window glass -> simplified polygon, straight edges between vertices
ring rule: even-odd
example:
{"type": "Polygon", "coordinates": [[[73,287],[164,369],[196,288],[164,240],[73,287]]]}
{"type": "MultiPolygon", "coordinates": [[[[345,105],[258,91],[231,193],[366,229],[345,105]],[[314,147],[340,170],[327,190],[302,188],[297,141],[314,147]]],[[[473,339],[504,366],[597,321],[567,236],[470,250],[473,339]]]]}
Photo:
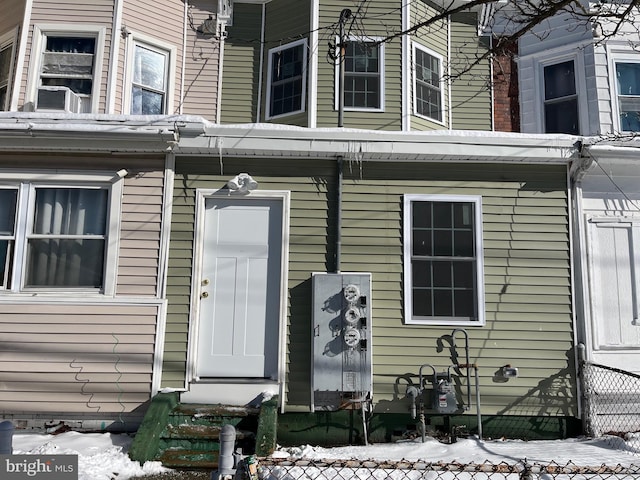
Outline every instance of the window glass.
{"type": "Polygon", "coordinates": [[[379,51],[380,47],[373,42],[351,41],[346,45],[344,64],[345,71],[344,82],[344,106],[350,108],[368,108],[377,109],[381,108],[381,77],[379,51]]]}
{"type": "Polygon", "coordinates": [[[8,106],[8,86],[9,84],[12,60],[13,47],[12,43],[4,46],[0,47],[0,110],[6,110],[8,106]]]}
{"type": "Polygon", "coordinates": [[[419,198],[405,203],[405,221],[410,233],[405,232],[405,241],[409,240],[409,245],[405,245],[405,269],[410,269],[410,275],[405,274],[410,291],[404,293],[410,298],[410,302],[405,304],[409,323],[425,323],[454,324],[479,322],[481,318],[481,287],[478,283],[479,267],[481,259],[478,255],[478,243],[481,237],[480,226],[476,224],[479,213],[479,199],[466,201],[464,196],[455,201],[443,200],[428,200],[426,196],[415,196],[419,198]]]}
{"type": "Polygon", "coordinates": [[[436,57],[431,55],[421,49],[415,48],[415,77],[416,83],[415,87],[416,113],[423,116],[442,122],[442,94],[440,86],[440,60],[436,57]]]}
{"type": "Polygon", "coordinates": [[[32,231],[27,240],[27,260],[25,282],[25,287],[89,287],[98,288],[102,287],[105,249],[108,193],[106,189],[35,188],[35,206],[32,231]]]}
{"type": "Polygon", "coordinates": [[[131,114],[151,115],[164,113],[164,106],[166,93],[167,75],[167,54],[158,52],[144,47],[140,45],[136,45],[134,55],[131,114]]]}
{"type": "Polygon", "coordinates": [[[616,74],[618,94],[618,104],[620,120],[620,127],[622,131],[640,131],[640,63],[616,63],[616,74]]]}
{"type": "Polygon", "coordinates": [[[89,37],[57,36],[46,36],[46,46],[43,56],[41,71],[41,86],[61,86],[69,88],[75,93],[85,97],[86,102],[92,94],[96,39],[89,37]]]}
{"type": "Polygon", "coordinates": [[[578,104],[575,77],[575,70],[574,63],[572,60],[544,67],[544,111],[545,133],[554,133],[579,134],[579,127],[578,104]]]}
{"type": "Polygon", "coordinates": [[[9,285],[13,255],[13,250],[15,235],[16,206],[17,202],[17,189],[0,189],[0,289],[6,289],[9,285]]]}
{"type": "Polygon", "coordinates": [[[270,62],[271,67],[270,86],[270,95],[269,116],[275,116],[303,110],[303,79],[305,56],[304,44],[300,44],[293,47],[278,50],[271,53],[270,62]]]}

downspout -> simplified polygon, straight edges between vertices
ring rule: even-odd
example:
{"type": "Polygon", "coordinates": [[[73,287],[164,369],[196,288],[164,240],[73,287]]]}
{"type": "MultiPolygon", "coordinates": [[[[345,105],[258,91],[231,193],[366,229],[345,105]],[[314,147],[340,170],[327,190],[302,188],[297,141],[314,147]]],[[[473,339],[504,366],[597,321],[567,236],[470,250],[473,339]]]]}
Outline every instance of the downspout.
{"type": "MultiPolygon", "coordinates": [[[[24,19],[21,27],[19,48],[18,55],[18,59],[15,66],[14,83],[12,87],[12,96],[10,106],[10,111],[17,111],[19,98],[21,81],[25,73],[23,72],[27,46],[27,42],[29,33],[29,27],[31,19],[33,0],[26,0],[24,12],[24,19]]],[[[25,92],[25,100],[26,98],[27,92],[25,92]]]]}
{"type": "Polygon", "coordinates": [[[109,68],[107,84],[108,85],[106,103],[105,109],[107,114],[111,114],[115,113],[116,82],[118,77],[117,72],[117,64],[119,55],[122,19],[122,0],[114,0],[114,16],[112,25],[111,42],[111,47],[109,61],[109,68]]]}
{"type": "Polygon", "coordinates": [[[260,51],[260,56],[258,78],[257,105],[255,122],[260,123],[261,116],[262,96],[262,92],[263,88],[262,84],[263,80],[264,58],[265,33],[266,25],[266,5],[264,2],[262,5],[261,32],[260,51]]]}
{"type": "Polygon", "coordinates": [[[452,91],[451,68],[451,19],[450,15],[447,15],[447,70],[447,78],[448,100],[447,104],[448,118],[448,126],[449,130],[453,130],[452,124],[453,120],[452,109],[452,91]]]}
{"type": "Polygon", "coordinates": [[[216,123],[221,124],[222,91],[223,87],[222,83],[223,79],[224,43],[226,32],[226,23],[219,23],[218,39],[219,45],[218,73],[218,81],[217,83],[218,87],[216,103],[216,123]]]}
{"type": "Polygon", "coordinates": [[[339,155],[337,158],[337,195],[336,218],[336,232],[335,273],[340,273],[341,269],[341,247],[342,243],[341,234],[342,210],[342,196],[343,174],[343,156],[339,155]]]}
{"type": "Polygon", "coordinates": [[[186,56],[187,33],[188,11],[188,2],[185,0],[184,2],[183,17],[183,32],[182,59],[181,71],[180,86],[180,91],[179,104],[178,111],[180,115],[183,113],[184,96],[185,82],[186,56]]]}
{"type": "Polygon", "coordinates": [[[319,0],[311,0],[311,24],[310,43],[309,47],[310,51],[308,65],[308,118],[308,124],[309,128],[317,128],[317,96],[318,74],[318,64],[319,12],[319,0]]]}
{"type": "MultiPolygon", "coordinates": [[[[402,36],[402,50],[401,63],[402,67],[401,74],[402,91],[401,104],[401,124],[402,131],[407,131],[411,130],[410,115],[409,91],[410,92],[411,77],[408,72],[413,70],[410,66],[410,60],[412,53],[410,46],[409,36],[406,34],[402,36]]],[[[401,13],[402,31],[407,31],[409,28],[410,8],[410,2],[403,3],[401,13]]]]}

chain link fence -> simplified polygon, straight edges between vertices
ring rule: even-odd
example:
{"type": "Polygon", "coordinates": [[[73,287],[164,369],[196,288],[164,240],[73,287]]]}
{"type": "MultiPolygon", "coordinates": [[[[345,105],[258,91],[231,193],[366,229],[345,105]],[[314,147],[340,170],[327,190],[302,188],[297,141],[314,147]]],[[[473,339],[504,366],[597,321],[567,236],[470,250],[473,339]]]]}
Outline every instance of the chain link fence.
{"type": "Polygon", "coordinates": [[[478,464],[471,463],[423,462],[396,461],[390,462],[351,460],[297,460],[266,458],[260,460],[258,471],[258,480],[433,480],[437,479],[450,480],[579,480],[636,479],[640,478],[640,465],[592,466],[581,466],[571,463],[562,465],[554,463],[545,464],[529,463],[525,460],[514,463],[496,463],[486,462],[478,464]]]}
{"type": "Polygon", "coordinates": [[[583,362],[582,367],[582,373],[584,393],[584,403],[587,423],[586,428],[589,435],[596,437],[607,435],[613,436],[613,442],[617,436],[625,440],[624,445],[618,444],[615,448],[623,448],[632,453],[640,456],[640,411],[640,375],[603,365],[587,362],[583,362]]]}

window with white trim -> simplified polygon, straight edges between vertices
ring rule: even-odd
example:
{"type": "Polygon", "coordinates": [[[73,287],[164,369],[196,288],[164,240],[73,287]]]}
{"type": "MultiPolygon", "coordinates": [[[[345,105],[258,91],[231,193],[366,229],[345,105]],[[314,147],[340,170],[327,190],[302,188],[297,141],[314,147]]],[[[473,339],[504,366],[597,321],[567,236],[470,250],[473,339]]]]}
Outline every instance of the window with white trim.
{"type": "Polygon", "coordinates": [[[442,71],[442,57],[415,43],[413,47],[414,107],[414,111],[416,115],[421,116],[439,122],[443,122],[443,104],[442,71]]]}
{"type": "Polygon", "coordinates": [[[8,34],[0,36],[0,111],[5,111],[9,109],[10,99],[10,83],[13,71],[14,56],[15,52],[14,45],[14,31],[8,34]]]}
{"type": "Polygon", "coordinates": [[[405,324],[457,325],[481,326],[485,324],[484,305],[483,264],[481,196],[422,195],[405,195],[403,215],[403,251],[405,324]]]}
{"type": "Polygon", "coordinates": [[[131,104],[130,113],[144,115],[167,114],[169,79],[170,52],[154,46],[136,41],[133,45],[131,83],[131,104]]]}
{"type": "Polygon", "coordinates": [[[640,61],[628,62],[616,61],[615,66],[617,103],[620,128],[620,131],[628,131],[635,132],[640,131],[640,61]]]}
{"type": "MultiPolygon", "coordinates": [[[[345,41],[344,76],[344,108],[351,110],[383,110],[384,104],[384,44],[378,42],[374,39],[353,39],[345,41]]],[[[338,63],[338,69],[342,67],[338,63]]]]}
{"type": "Polygon", "coordinates": [[[307,55],[306,40],[302,40],[269,50],[268,65],[267,118],[271,118],[283,115],[303,112],[305,108],[306,80],[306,67],[307,55]]]}
{"type": "Polygon", "coordinates": [[[15,292],[36,291],[112,293],[116,250],[112,237],[117,237],[119,207],[113,204],[121,195],[121,182],[44,182],[33,180],[24,180],[13,183],[5,182],[0,187],[0,290],[15,292]]]}
{"type": "Polygon", "coordinates": [[[578,103],[578,97],[576,85],[575,63],[571,60],[544,66],[543,72],[544,86],[544,133],[562,133],[578,135],[580,133],[578,103]]]}

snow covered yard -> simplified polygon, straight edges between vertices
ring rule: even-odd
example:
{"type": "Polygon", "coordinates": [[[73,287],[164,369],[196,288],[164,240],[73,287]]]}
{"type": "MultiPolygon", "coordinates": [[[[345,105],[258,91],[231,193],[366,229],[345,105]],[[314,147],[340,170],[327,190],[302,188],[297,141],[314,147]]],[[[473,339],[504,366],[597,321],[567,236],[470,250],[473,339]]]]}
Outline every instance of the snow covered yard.
{"type": "MultiPolygon", "coordinates": [[[[407,461],[440,462],[466,464],[513,464],[525,460],[530,463],[582,466],[640,466],[640,453],[633,448],[633,444],[617,437],[606,437],[598,439],[581,438],[552,441],[538,441],[462,439],[452,444],[444,444],[428,437],[424,443],[419,440],[385,444],[324,448],[306,445],[277,450],[272,457],[274,465],[285,459],[295,462],[299,460],[314,462],[337,460],[407,461]]],[[[162,479],[203,480],[210,478],[209,472],[177,472],[166,469],[157,462],[147,462],[142,465],[129,459],[127,452],[132,440],[130,434],[80,433],[71,431],[56,435],[16,432],[13,439],[14,454],[78,454],[79,480],[130,480],[141,478],[148,480],[162,479]]],[[[295,475],[285,475],[288,480],[306,479],[327,480],[325,474],[311,475],[307,471],[295,475]]],[[[339,473],[331,479],[345,480],[339,473]]],[[[436,478],[435,472],[430,472],[427,478],[436,478]]],[[[504,475],[500,475],[493,480],[509,478],[504,475]]],[[[462,476],[447,476],[461,480],[462,476]]],[[[604,475],[598,479],[611,478],[604,475]]],[[[394,478],[392,474],[384,478],[394,478]]],[[[410,479],[407,475],[400,478],[410,479]]]]}

